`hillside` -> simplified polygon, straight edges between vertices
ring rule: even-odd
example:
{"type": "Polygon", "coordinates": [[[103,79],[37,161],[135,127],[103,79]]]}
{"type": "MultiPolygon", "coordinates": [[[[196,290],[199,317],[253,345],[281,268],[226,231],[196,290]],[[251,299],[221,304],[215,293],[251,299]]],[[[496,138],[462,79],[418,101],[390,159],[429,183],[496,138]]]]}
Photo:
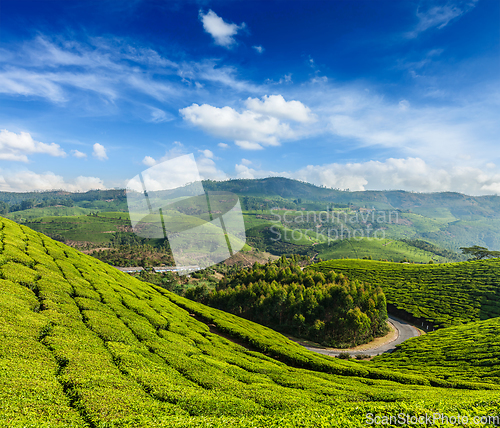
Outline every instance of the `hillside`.
{"type": "MultiPolygon", "coordinates": [[[[493,250],[500,250],[500,196],[470,196],[452,192],[430,193],[417,193],[401,191],[358,191],[354,192],[331,189],[285,178],[271,177],[263,179],[248,179],[221,181],[204,181],[204,188],[208,191],[229,191],[238,194],[243,209],[248,213],[262,214],[276,207],[292,211],[323,211],[328,208],[347,210],[359,213],[367,209],[397,213],[398,221],[384,225],[385,239],[421,239],[453,251],[459,251],[459,247],[476,245],[485,246],[493,250]]],[[[121,189],[115,190],[98,190],[82,193],[74,193],[58,191],[18,193],[0,192],[0,213],[21,222],[54,215],[75,215],[87,211],[128,211],[125,191],[121,189]]],[[[363,224],[357,224],[356,228],[363,228],[363,224]]]]}
{"type": "Polygon", "coordinates": [[[418,371],[423,374],[435,376],[450,382],[467,380],[477,382],[489,382],[500,385],[500,317],[471,323],[465,325],[442,329],[414,338],[402,343],[395,352],[377,357],[371,362],[378,367],[392,367],[397,370],[418,371]]]}
{"type": "Polygon", "coordinates": [[[372,341],[374,337],[384,336],[388,332],[387,319],[386,299],[381,289],[349,280],[343,275],[336,275],[332,270],[327,276],[317,272],[313,275],[302,269],[294,257],[287,259],[283,255],[279,260],[261,265],[257,263],[251,268],[229,273],[218,283],[215,289],[209,290],[205,285],[188,290],[185,296],[191,299],[251,320],[270,327],[276,330],[318,342],[326,346],[347,348],[372,341]]]}
{"type": "MultiPolygon", "coordinates": [[[[356,279],[382,288],[387,298],[387,303],[410,314],[417,319],[424,320],[438,327],[445,327],[500,316],[500,259],[452,263],[420,265],[362,260],[344,259],[346,260],[333,260],[315,264],[310,268],[326,273],[331,270],[344,274],[351,279],[356,279]]],[[[387,307],[391,314],[391,307],[387,307]]]]}
{"type": "Polygon", "coordinates": [[[0,425],[8,427],[190,427],[261,426],[265,427],[310,426],[363,427],[367,412],[382,415],[402,412],[419,415],[438,411],[456,415],[457,410],[478,416],[495,414],[500,392],[493,386],[463,382],[456,386],[481,390],[438,388],[429,385],[449,385],[435,378],[371,367],[367,364],[338,360],[311,353],[277,333],[254,323],[185,299],[162,289],[137,280],[111,267],[32,230],[1,218],[0,289],[0,425]]]}

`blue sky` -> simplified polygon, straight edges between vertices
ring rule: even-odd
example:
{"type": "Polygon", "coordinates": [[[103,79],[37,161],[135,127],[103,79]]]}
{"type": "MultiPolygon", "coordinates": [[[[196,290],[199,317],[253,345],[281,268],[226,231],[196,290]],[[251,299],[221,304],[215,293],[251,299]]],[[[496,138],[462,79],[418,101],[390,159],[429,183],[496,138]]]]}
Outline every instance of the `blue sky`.
{"type": "Polygon", "coordinates": [[[114,1],[2,0],[0,18],[0,190],[21,191],[60,188],[77,191],[95,188],[124,187],[128,179],[150,166],[179,155],[194,153],[203,177],[216,179],[284,176],[334,188],[355,190],[398,189],[426,192],[449,190],[472,194],[500,194],[500,2],[496,0],[404,1],[387,0],[275,1],[114,1]]]}

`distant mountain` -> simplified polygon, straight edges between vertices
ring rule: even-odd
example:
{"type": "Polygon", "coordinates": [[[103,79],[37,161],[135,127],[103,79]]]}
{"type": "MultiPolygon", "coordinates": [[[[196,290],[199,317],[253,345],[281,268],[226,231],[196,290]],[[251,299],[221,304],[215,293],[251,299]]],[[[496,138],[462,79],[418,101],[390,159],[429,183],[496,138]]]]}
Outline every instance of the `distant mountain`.
{"type": "MultiPolygon", "coordinates": [[[[387,191],[359,191],[353,192],[316,186],[312,184],[280,177],[271,177],[262,179],[243,179],[223,181],[205,181],[204,186],[206,191],[228,191],[238,194],[244,210],[263,211],[278,207],[290,210],[318,211],[333,207],[344,208],[359,212],[368,209],[397,211],[400,221],[397,227],[388,227],[387,237],[391,239],[419,239],[457,252],[461,246],[480,245],[495,250],[500,250],[500,196],[470,196],[453,192],[419,193],[393,190],[387,191]]],[[[74,193],[59,191],[18,193],[0,192],[0,214],[21,222],[54,214],[37,210],[42,207],[67,206],[99,211],[127,211],[126,190],[120,189],[74,193]]]]}

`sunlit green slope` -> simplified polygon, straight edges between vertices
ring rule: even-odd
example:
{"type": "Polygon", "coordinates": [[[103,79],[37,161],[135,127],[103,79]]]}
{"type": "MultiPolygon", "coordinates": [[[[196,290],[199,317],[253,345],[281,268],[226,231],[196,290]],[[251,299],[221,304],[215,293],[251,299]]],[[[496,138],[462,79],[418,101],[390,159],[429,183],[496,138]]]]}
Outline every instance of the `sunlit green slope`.
{"type": "Polygon", "coordinates": [[[374,358],[374,364],[382,367],[392,367],[398,370],[416,371],[438,377],[451,382],[458,380],[467,380],[500,384],[500,318],[494,318],[489,320],[474,322],[466,325],[437,330],[428,334],[411,339],[401,344],[396,352],[374,358]]]}
{"type": "MultiPolygon", "coordinates": [[[[458,411],[482,415],[494,414],[500,391],[477,383],[478,391],[431,387],[440,382],[432,377],[398,373],[395,369],[373,368],[368,364],[336,360],[309,352],[269,329],[187,300],[132,278],[109,266],[9,220],[1,219],[0,288],[0,427],[137,427],[244,426],[249,427],[326,426],[365,427],[366,412],[380,415],[400,413],[420,414],[437,412],[454,414],[458,411]],[[244,347],[218,334],[222,331],[251,346],[244,347]],[[211,326],[198,320],[203,317],[211,326]]],[[[464,382],[461,386],[468,388],[475,386],[464,382]]]]}
{"type": "Polygon", "coordinates": [[[422,265],[346,259],[328,261],[316,264],[312,268],[325,272],[332,270],[338,273],[343,273],[350,279],[356,279],[381,287],[386,295],[388,303],[406,311],[416,317],[425,319],[438,326],[443,327],[500,316],[500,259],[453,263],[422,265]]]}

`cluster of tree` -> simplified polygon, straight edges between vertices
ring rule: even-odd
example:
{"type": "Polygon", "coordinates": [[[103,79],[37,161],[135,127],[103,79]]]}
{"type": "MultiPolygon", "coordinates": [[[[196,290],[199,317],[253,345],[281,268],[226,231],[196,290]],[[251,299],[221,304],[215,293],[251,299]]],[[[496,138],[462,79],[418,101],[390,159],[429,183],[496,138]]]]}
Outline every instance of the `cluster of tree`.
{"type": "Polygon", "coordinates": [[[74,206],[74,202],[70,199],[46,199],[39,202],[33,199],[24,199],[20,203],[9,205],[9,203],[0,200],[0,214],[6,214],[10,212],[14,212],[34,208],[41,208],[59,205],[70,207],[74,206]]]}
{"type": "Polygon", "coordinates": [[[102,201],[122,201],[126,199],[125,191],[121,189],[117,190],[94,190],[82,193],[72,193],[61,191],[35,192],[20,193],[12,192],[0,192],[0,214],[5,214],[12,212],[38,207],[42,208],[59,205],[71,207],[77,203],[81,206],[89,208],[95,207],[95,202],[102,201]]]}
{"type": "Polygon", "coordinates": [[[489,248],[479,246],[475,245],[471,247],[460,247],[463,253],[471,258],[468,260],[481,260],[487,258],[495,258],[500,257],[500,251],[495,251],[487,249],[489,248]]]}
{"type": "Polygon", "coordinates": [[[268,252],[272,254],[280,256],[282,255],[289,256],[293,254],[299,254],[304,256],[313,257],[316,253],[315,249],[310,245],[299,245],[284,241],[280,236],[273,232],[270,226],[264,227],[255,227],[247,230],[246,233],[247,243],[260,251],[268,252]]]}
{"type": "Polygon", "coordinates": [[[142,244],[120,245],[110,249],[95,250],[90,255],[104,262],[114,266],[129,267],[133,266],[150,267],[164,265],[175,265],[173,257],[166,241],[166,246],[155,247],[148,244],[142,244]]]}
{"type": "Polygon", "coordinates": [[[416,239],[402,239],[402,241],[417,248],[434,253],[435,254],[449,259],[458,261],[463,260],[460,255],[454,252],[437,246],[428,242],[422,240],[416,239]]]}
{"type": "Polygon", "coordinates": [[[235,314],[265,325],[280,331],[332,346],[345,347],[366,343],[375,337],[385,334],[387,330],[387,312],[385,295],[379,287],[375,288],[357,281],[350,281],[343,275],[331,271],[326,274],[301,269],[293,256],[287,260],[283,255],[278,261],[261,265],[257,263],[251,269],[243,269],[222,279],[214,290],[209,291],[205,285],[187,290],[185,296],[189,298],[235,314]]]}

